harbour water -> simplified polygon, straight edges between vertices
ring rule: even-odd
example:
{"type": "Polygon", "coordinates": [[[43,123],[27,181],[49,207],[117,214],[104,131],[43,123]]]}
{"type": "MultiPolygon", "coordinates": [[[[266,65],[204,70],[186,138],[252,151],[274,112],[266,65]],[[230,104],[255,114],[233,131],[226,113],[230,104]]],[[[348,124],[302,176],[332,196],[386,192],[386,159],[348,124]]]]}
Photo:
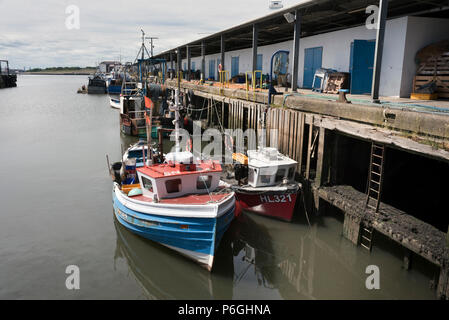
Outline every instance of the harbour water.
{"type": "Polygon", "coordinates": [[[76,95],[76,89],[88,81],[86,76],[18,76],[18,88],[0,89],[0,148],[2,152],[0,167],[0,200],[2,204],[0,230],[0,299],[435,299],[435,293],[429,282],[438,276],[438,270],[418,258],[414,259],[412,269],[408,271],[402,268],[403,251],[389,240],[378,237],[371,253],[360,247],[356,247],[342,236],[342,215],[337,212],[318,217],[312,217],[309,225],[303,211],[297,210],[293,224],[248,214],[233,222],[218,250],[214,268],[210,273],[188,260],[165,248],[132,234],[116,222],[112,212],[111,181],[107,171],[106,154],[113,160],[120,159],[120,144],[128,145],[134,140],[120,135],[118,111],[109,107],[108,95],[76,95]],[[80,290],[66,289],[66,268],[71,264],[80,268],[80,290]],[[378,266],[380,273],[380,290],[368,290],[365,284],[367,277],[366,268],[371,265],[378,266]]]}

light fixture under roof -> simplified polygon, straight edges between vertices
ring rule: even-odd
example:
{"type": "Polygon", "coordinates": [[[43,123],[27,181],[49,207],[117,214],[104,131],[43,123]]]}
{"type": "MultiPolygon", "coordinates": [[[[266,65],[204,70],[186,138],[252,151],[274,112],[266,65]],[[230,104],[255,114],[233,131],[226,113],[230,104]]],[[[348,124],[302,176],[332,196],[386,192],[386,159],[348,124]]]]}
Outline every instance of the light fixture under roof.
{"type": "Polygon", "coordinates": [[[283,5],[282,0],[270,0],[269,3],[269,8],[273,10],[279,9],[283,8],[283,5]]]}

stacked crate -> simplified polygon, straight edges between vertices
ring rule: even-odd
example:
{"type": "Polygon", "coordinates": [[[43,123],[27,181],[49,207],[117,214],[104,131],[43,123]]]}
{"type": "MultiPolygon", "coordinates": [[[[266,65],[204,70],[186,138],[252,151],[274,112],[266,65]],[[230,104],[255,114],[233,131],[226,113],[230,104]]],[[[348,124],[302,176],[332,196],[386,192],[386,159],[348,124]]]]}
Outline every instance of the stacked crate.
{"type": "Polygon", "coordinates": [[[440,55],[431,57],[426,61],[420,64],[413,83],[413,92],[412,97],[423,98],[425,94],[419,93],[418,89],[422,86],[428,84],[433,81],[437,82],[436,83],[436,90],[434,94],[441,98],[449,98],[449,51],[440,55]]]}

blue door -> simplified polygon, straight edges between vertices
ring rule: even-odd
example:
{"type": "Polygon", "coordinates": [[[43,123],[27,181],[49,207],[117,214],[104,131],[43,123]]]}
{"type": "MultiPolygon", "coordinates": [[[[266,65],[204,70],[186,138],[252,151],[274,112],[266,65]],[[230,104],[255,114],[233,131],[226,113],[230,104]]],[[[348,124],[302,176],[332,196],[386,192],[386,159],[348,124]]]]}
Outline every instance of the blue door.
{"type": "Polygon", "coordinates": [[[192,62],[192,67],[191,68],[194,73],[196,70],[196,63],[194,62],[192,62]]]}
{"type": "Polygon", "coordinates": [[[375,40],[355,40],[351,45],[350,65],[351,81],[351,86],[350,86],[352,94],[370,94],[371,92],[373,72],[375,48],[375,40]]]}
{"type": "Polygon", "coordinates": [[[215,79],[215,60],[210,60],[209,63],[209,78],[211,79],[215,79]]]}
{"type": "Polygon", "coordinates": [[[231,64],[231,78],[239,74],[239,57],[232,57],[231,64]]]}
{"type": "MultiPolygon", "coordinates": [[[[305,49],[304,71],[303,84],[303,88],[312,88],[312,84],[315,73],[316,70],[322,67],[322,57],[323,47],[316,47],[314,48],[309,48],[305,49]]],[[[318,82],[314,84],[317,88],[320,84],[318,82]]]]}

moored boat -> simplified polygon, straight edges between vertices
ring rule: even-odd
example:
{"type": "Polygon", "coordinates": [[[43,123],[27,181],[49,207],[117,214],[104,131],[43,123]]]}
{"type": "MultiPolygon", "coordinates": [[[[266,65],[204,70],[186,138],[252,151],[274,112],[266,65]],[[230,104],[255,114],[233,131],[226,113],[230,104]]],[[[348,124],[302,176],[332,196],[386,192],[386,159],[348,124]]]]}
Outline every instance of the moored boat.
{"type": "Polygon", "coordinates": [[[244,185],[239,183],[232,186],[236,194],[236,198],[240,209],[262,215],[287,221],[291,221],[293,216],[296,200],[301,184],[295,181],[295,174],[297,162],[279,153],[277,149],[273,148],[261,148],[258,150],[249,150],[247,159],[243,154],[238,157],[239,163],[235,165],[235,177],[237,181],[248,180],[244,185]]]}
{"type": "Polygon", "coordinates": [[[146,137],[145,109],[143,102],[143,95],[135,82],[123,82],[122,93],[120,96],[120,129],[124,134],[133,136],[146,137]]]}
{"type": "Polygon", "coordinates": [[[111,107],[116,109],[120,109],[120,99],[110,97],[110,105],[111,107]]]}
{"type": "Polygon", "coordinates": [[[113,188],[113,204],[115,214],[119,222],[134,233],[159,243],[180,253],[197,262],[209,270],[212,268],[215,251],[218,246],[223,235],[229,226],[234,216],[235,202],[234,193],[220,185],[221,166],[218,162],[210,161],[201,161],[194,163],[192,154],[185,152],[177,152],[166,155],[167,163],[151,165],[136,169],[139,187],[129,190],[115,180],[113,188]]]}
{"type": "Polygon", "coordinates": [[[122,79],[118,78],[113,78],[108,81],[107,90],[109,95],[110,94],[119,94],[121,93],[122,85],[122,79]]]}
{"type": "Polygon", "coordinates": [[[94,77],[90,78],[89,77],[89,81],[87,89],[87,93],[90,94],[104,94],[107,92],[106,85],[106,81],[99,75],[95,75],[94,77]]]}

